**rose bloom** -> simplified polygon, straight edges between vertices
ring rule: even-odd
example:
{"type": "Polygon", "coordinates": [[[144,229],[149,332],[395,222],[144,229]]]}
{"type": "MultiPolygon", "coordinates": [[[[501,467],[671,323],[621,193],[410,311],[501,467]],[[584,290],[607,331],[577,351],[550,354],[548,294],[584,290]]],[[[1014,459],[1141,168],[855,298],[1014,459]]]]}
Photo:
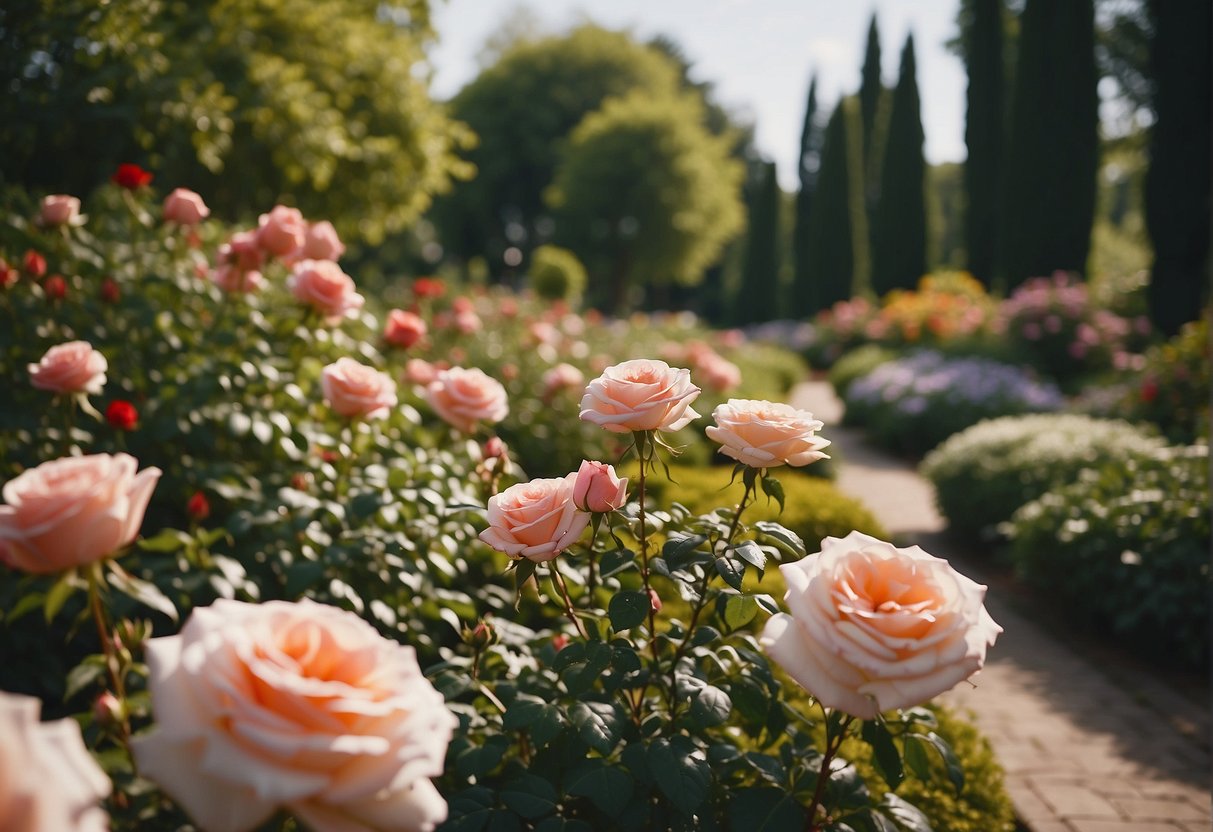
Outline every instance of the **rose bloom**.
{"type": "Polygon", "coordinates": [[[790,614],[772,615],[761,634],[760,644],[792,677],[824,705],[863,719],[873,719],[882,711],[919,705],[975,674],[983,665],[987,650],[1002,630],[990,617],[983,604],[986,588],[953,570],[945,560],[933,557],[918,547],[899,548],[854,530],[844,538],[825,537],[821,552],[780,567],[788,589],[784,600],[790,614]]]}
{"type": "Polygon", "coordinates": [[[307,232],[307,223],[299,210],[278,204],[267,214],[260,215],[256,238],[258,246],[263,250],[274,256],[282,257],[290,254],[304,245],[307,232]]]}
{"type": "Polygon", "coordinates": [[[427,386],[437,378],[438,370],[434,365],[424,359],[413,358],[406,361],[404,372],[404,379],[413,384],[427,386]]]}
{"type": "Polygon", "coordinates": [[[726,392],[736,388],[741,382],[741,371],[736,365],[716,353],[709,353],[702,356],[697,360],[696,371],[709,387],[718,392],[726,392]]]}
{"type": "Polygon", "coordinates": [[[139,165],[131,163],[122,163],[111,177],[111,181],[124,189],[134,190],[150,185],[154,175],[143,169],[139,165]]]}
{"type": "Polygon", "coordinates": [[[393,309],[388,314],[385,326],[384,337],[387,343],[394,347],[405,348],[410,348],[423,338],[428,332],[425,321],[419,316],[411,312],[399,309],[393,309]]]}
{"type": "Polygon", "coordinates": [[[581,387],[584,383],[584,374],[575,366],[563,362],[551,368],[544,373],[542,381],[544,390],[543,399],[549,402],[556,394],[565,389],[581,387]]]}
{"type": "Polygon", "coordinates": [[[473,311],[459,312],[455,314],[453,321],[455,329],[463,335],[469,335],[479,331],[482,327],[482,322],[478,315],[473,311]]]}
{"type": "Polygon", "coordinates": [[[48,277],[42,287],[48,300],[54,301],[59,301],[65,299],[67,292],[67,283],[65,279],[62,275],[56,274],[48,277]]]}
{"type": "Polygon", "coordinates": [[[428,401],[441,418],[462,432],[472,433],[478,423],[498,423],[508,415],[508,403],[506,391],[500,383],[480,370],[455,367],[439,372],[428,388],[428,401]]]}
{"type": "Polygon", "coordinates": [[[37,574],[52,573],[95,562],[116,553],[137,537],[152,492],[161,473],[158,468],[148,468],[136,473],[138,462],[128,454],[99,454],[48,461],[21,473],[2,488],[5,505],[0,505],[0,559],[16,569],[37,574]]]}
{"type": "Polygon", "coordinates": [[[596,461],[583,461],[576,475],[574,486],[574,503],[580,509],[594,513],[607,513],[621,508],[626,502],[626,490],[628,479],[618,477],[613,466],[596,461]]]}
{"type": "Polygon", "coordinates": [[[202,491],[196,491],[187,502],[186,507],[186,513],[192,520],[200,522],[208,518],[211,512],[210,502],[202,491]]]}
{"type": "Polygon", "coordinates": [[[114,400],[108,406],[105,413],[106,421],[117,430],[129,431],[134,429],[138,421],[138,412],[134,405],[128,401],[122,400],[114,400]]]}
{"type": "Polygon", "coordinates": [[[414,280],[411,287],[416,298],[435,298],[442,297],[445,293],[445,284],[440,278],[426,277],[421,277],[414,280]]]}
{"type": "Polygon", "coordinates": [[[98,803],[112,791],[110,782],[86,748],[78,725],[72,718],[43,723],[39,720],[41,704],[37,698],[0,692],[0,828],[7,832],[104,832],[109,829],[108,815],[98,803]]]}
{"type": "Polygon", "coordinates": [[[32,249],[26,251],[23,257],[23,269],[27,274],[36,279],[43,277],[46,273],[47,269],[47,263],[44,257],[38,252],[32,249]]]}
{"type": "Polygon", "coordinates": [[[200,196],[196,192],[183,188],[176,188],[165,198],[162,211],[164,220],[184,226],[195,226],[210,215],[210,211],[200,196]]]}
{"type": "Polygon", "coordinates": [[[569,474],[562,478],[537,479],[515,485],[488,499],[488,528],[479,534],[480,539],[493,548],[515,559],[525,558],[538,563],[550,561],[575,542],[589,523],[590,514],[578,509],[574,500],[575,474],[569,474]]]}
{"type": "Polygon", "coordinates": [[[259,270],[264,262],[264,254],[257,244],[256,232],[248,230],[234,233],[225,244],[220,246],[218,253],[218,262],[223,265],[229,265],[241,271],[249,272],[259,270]]]}
{"type": "Polygon", "coordinates": [[[36,388],[60,394],[81,392],[93,395],[99,394],[106,382],[107,360],[86,341],[74,341],[51,347],[38,363],[28,365],[32,385],[36,388]]]}
{"type": "Polygon", "coordinates": [[[359,417],[370,419],[385,417],[397,403],[396,384],[388,375],[348,357],[343,357],[323,368],[321,382],[324,396],[330,407],[340,415],[349,418],[359,417]]]}
{"type": "Polygon", "coordinates": [[[764,469],[783,465],[802,466],[829,457],[820,450],[832,443],[814,434],[824,426],[821,421],[814,419],[810,412],[796,409],[786,404],[757,400],[731,399],[715,408],[712,415],[717,425],[706,427],[706,436],[721,445],[720,452],[752,468],[764,469]]]}
{"type": "Polygon", "coordinates": [[[590,382],[581,403],[580,418],[599,425],[614,433],[659,430],[678,430],[700,416],[689,405],[700,394],[700,389],[691,382],[689,370],[672,368],[662,360],[636,359],[607,367],[600,377],[590,382]]]}
{"type": "Polygon", "coordinates": [[[265,285],[265,280],[260,270],[241,270],[238,266],[228,265],[221,265],[211,273],[211,281],[225,293],[253,293],[261,291],[265,285]]]}
{"type": "Polygon", "coordinates": [[[303,245],[299,253],[302,259],[327,260],[336,261],[343,255],[346,249],[331,222],[327,221],[308,224],[303,245]]]}
{"type": "Polygon", "coordinates": [[[303,260],[296,265],[287,282],[287,286],[295,298],[321,313],[327,322],[334,323],[349,313],[360,309],[364,303],[364,297],[357,293],[353,279],[334,262],[323,260],[303,260]]]}
{"type": "Polygon", "coordinates": [[[44,226],[58,226],[74,224],[79,220],[80,200],[74,196],[64,195],[47,195],[42,201],[39,219],[39,223],[44,226]]]}
{"type": "Polygon", "coordinates": [[[419,668],[413,648],[388,640],[353,613],[305,600],[296,603],[273,601],[255,604],[219,599],[211,607],[196,608],[178,635],[151,639],[146,645],[150,692],[157,727],[130,743],[142,775],[156,782],[208,832],[239,832],[255,829],[283,808],[316,832],[407,832],[433,829],[446,818],[447,806],[429,778],[442,774],[446,750],[457,721],[419,668]]]}

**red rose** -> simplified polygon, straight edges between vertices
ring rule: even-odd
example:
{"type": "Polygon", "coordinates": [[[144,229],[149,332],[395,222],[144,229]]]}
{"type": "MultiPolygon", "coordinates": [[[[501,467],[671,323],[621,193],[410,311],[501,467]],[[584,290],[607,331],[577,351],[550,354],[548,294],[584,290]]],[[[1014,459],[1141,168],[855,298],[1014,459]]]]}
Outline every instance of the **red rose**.
{"type": "Polygon", "coordinates": [[[115,400],[107,407],[105,415],[107,421],[114,429],[125,431],[133,430],[138,422],[138,412],[132,403],[124,400],[115,400]]]}
{"type": "Polygon", "coordinates": [[[442,297],[445,293],[445,285],[441,279],[437,278],[417,278],[412,285],[412,290],[415,296],[419,298],[435,298],[442,297]]]}
{"type": "Polygon", "coordinates": [[[199,521],[205,520],[210,515],[210,504],[203,492],[197,491],[189,500],[186,507],[187,513],[192,520],[199,521]]]}
{"type": "Polygon", "coordinates": [[[111,178],[112,182],[128,190],[134,190],[145,187],[151,183],[153,175],[136,164],[128,163],[122,163],[111,178]]]}
{"type": "Polygon", "coordinates": [[[1148,404],[1154,402],[1158,395],[1159,389],[1157,383],[1151,379],[1147,379],[1142,385],[1140,391],[1140,396],[1142,401],[1148,404]]]}
{"type": "Polygon", "coordinates": [[[120,297],[120,290],[116,281],[111,277],[106,276],[103,281],[100,288],[100,297],[103,302],[112,304],[117,302],[120,297]]]}
{"type": "Polygon", "coordinates": [[[28,249],[23,258],[23,270],[32,277],[38,279],[44,276],[47,270],[47,264],[45,258],[36,251],[28,249]]]}
{"type": "Polygon", "coordinates": [[[19,278],[19,272],[4,262],[0,260],[0,289],[6,289],[10,286],[15,284],[19,278]]]}
{"type": "Polygon", "coordinates": [[[47,278],[44,284],[44,290],[48,299],[55,301],[63,300],[66,295],[67,287],[65,279],[60,275],[57,274],[47,278]]]}

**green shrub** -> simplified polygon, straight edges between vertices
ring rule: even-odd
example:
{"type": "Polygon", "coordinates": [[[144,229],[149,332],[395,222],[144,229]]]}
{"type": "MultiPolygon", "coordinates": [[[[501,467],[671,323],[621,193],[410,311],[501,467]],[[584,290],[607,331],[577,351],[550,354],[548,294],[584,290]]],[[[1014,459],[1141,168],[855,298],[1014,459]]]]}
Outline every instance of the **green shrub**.
{"type": "Polygon", "coordinates": [[[1149,350],[1140,377],[1118,404],[1127,418],[1149,422],[1155,425],[1173,442],[1185,443],[1210,435],[1210,380],[1213,375],[1209,322],[1206,318],[1186,325],[1176,337],[1149,350]]]}
{"type": "Polygon", "coordinates": [[[550,245],[541,245],[532,252],[529,274],[530,286],[539,297],[549,301],[565,300],[573,304],[579,300],[585,289],[587,282],[587,274],[584,266],[574,253],[566,249],[550,245]]]}
{"type": "Polygon", "coordinates": [[[954,532],[976,539],[1010,517],[1019,507],[1059,485],[1075,480],[1083,469],[1113,462],[1120,464],[1135,458],[1149,458],[1165,446],[1163,441],[1126,422],[1096,419],[1078,414],[1041,414],[1000,418],[983,422],[955,435],[926,456],[921,467],[922,473],[935,484],[937,504],[954,532]]]}
{"type": "Polygon", "coordinates": [[[834,364],[829,373],[829,381],[838,396],[843,399],[851,383],[866,375],[879,366],[898,357],[900,353],[893,349],[874,344],[866,344],[846,353],[834,364]]]}
{"type": "Polygon", "coordinates": [[[1081,473],[1077,481],[1053,490],[1020,508],[1005,528],[1012,541],[1011,552],[1016,569],[1025,580],[1059,598],[1067,612],[1092,627],[1110,631],[1128,645],[1155,657],[1173,657],[1188,665],[1206,665],[1209,660],[1210,617],[1209,510],[1210,497],[1208,445],[1162,449],[1154,454],[1111,461],[1081,473]]]}

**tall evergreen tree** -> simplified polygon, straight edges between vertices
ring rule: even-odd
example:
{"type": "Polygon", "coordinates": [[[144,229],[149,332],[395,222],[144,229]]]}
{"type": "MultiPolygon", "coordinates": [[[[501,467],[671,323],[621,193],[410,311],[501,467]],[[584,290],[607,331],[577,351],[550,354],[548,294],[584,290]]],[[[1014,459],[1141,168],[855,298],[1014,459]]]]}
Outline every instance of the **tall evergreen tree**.
{"type": "Polygon", "coordinates": [[[873,14],[869,27],[859,95],[863,130],[862,143],[865,165],[870,160],[872,153],[872,143],[877,131],[877,120],[883,89],[881,77],[881,53],[877,17],[873,14]]]}
{"type": "Polygon", "coordinates": [[[967,105],[965,136],[968,153],[964,168],[964,181],[967,203],[965,230],[968,270],[988,288],[992,284],[995,268],[996,242],[999,228],[1000,206],[999,180],[1001,175],[1004,120],[1003,0],[972,0],[972,25],[963,37],[964,57],[968,72],[967,105]]]}
{"type": "Polygon", "coordinates": [[[899,79],[893,95],[885,157],[881,169],[881,197],[877,207],[873,229],[873,254],[872,281],[873,289],[879,296],[895,288],[913,289],[926,270],[927,231],[926,226],[924,140],[916,75],[916,64],[912,33],[907,38],[902,52],[899,79]]]}
{"type": "Polygon", "coordinates": [[[791,293],[791,314],[796,317],[808,316],[813,310],[812,290],[808,274],[808,254],[809,218],[820,169],[823,132],[817,121],[816,82],[815,76],[810,84],[801,137],[799,163],[799,189],[796,196],[792,244],[794,269],[791,293]]]}
{"type": "Polygon", "coordinates": [[[1032,275],[1047,274],[1059,269],[1085,273],[1094,212],[1099,152],[1097,78],[1094,51],[1094,0],[1027,0],[1021,19],[1016,72],[1006,156],[1001,248],[1002,276],[1010,290],[1032,275]]]}
{"type": "Polygon", "coordinates": [[[1175,334],[1183,323],[1197,319],[1208,296],[1210,239],[1210,148],[1213,144],[1211,102],[1213,98],[1213,61],[1210,56],[1209,33],[1213,27],[1213,12],[1208,2],[1175,3],[1170,0],[1150,0],[1154,30],[1149,62],[1154,82],[1153,108],[1156,120],[1150,131],[1150,165],[1147,172],[1145,200],[1147,226],[1156,251],[1147,296],[1152,320],[1164,333],[1175,334]]]}
{"type": "Polygon", "coordinates": [[[779,221],[780,193],[775,162],[763,164],[763,174],[758,184],[751,205],[741,284],[736,300],[738,322],[744,324],[759,323],[785,316],[781,302],[779,274],[780,262],[780,244],[779,221]]]}
{"type": "Polygon", "coordinates": [[[823,309],[862,290],[867,279],[867,227],[859,170],[862,163],[862,123],[853,99],[842,99],[827,124],[813,211],[810,215],[807,263],[807,296],[812,301],[807,314],[823,309]]]}

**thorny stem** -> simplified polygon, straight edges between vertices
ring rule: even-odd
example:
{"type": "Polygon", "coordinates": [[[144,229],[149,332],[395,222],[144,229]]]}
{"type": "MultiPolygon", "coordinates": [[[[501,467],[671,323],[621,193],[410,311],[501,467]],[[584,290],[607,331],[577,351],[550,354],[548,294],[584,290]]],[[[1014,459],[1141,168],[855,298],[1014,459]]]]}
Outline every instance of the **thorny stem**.
{"type": "Polygon", "coordinates": [[[121,744],[128,751],[129,725],[125,714],[126,696],[121,664],[115,649],[112,628],[108,623],[106,613],[101,597],[101,586],[104,582],[101,563],[95,563],[87,570],[89,602],[93,620],[97,630],[108,673],[114,694],[123,707],[119,728],[121,744]]]}
{"type": "Polygon", "coordinates": [[[848,729],[854,718],[848,715],[840,724],[837,735],[831,739],[828,735],[829,713],[822,704],[822,711],[826,718],[827,732],[827,744],[821,764],[813,797],[808,808],[806,832],[817,832],[821,828],[816,822],[815,817],[830,775],[830,765],[846,737],[848,729]]]}
{"type": "Polygon", "coordinates": [[[554,565],[549,564],[550,573],[561,594],[564,604],[566,615],[573,624],[576,630],[582,638],[588,639],[588,634],[580,620],[576,616],[568,589],[563,577],[554,565]]]}

